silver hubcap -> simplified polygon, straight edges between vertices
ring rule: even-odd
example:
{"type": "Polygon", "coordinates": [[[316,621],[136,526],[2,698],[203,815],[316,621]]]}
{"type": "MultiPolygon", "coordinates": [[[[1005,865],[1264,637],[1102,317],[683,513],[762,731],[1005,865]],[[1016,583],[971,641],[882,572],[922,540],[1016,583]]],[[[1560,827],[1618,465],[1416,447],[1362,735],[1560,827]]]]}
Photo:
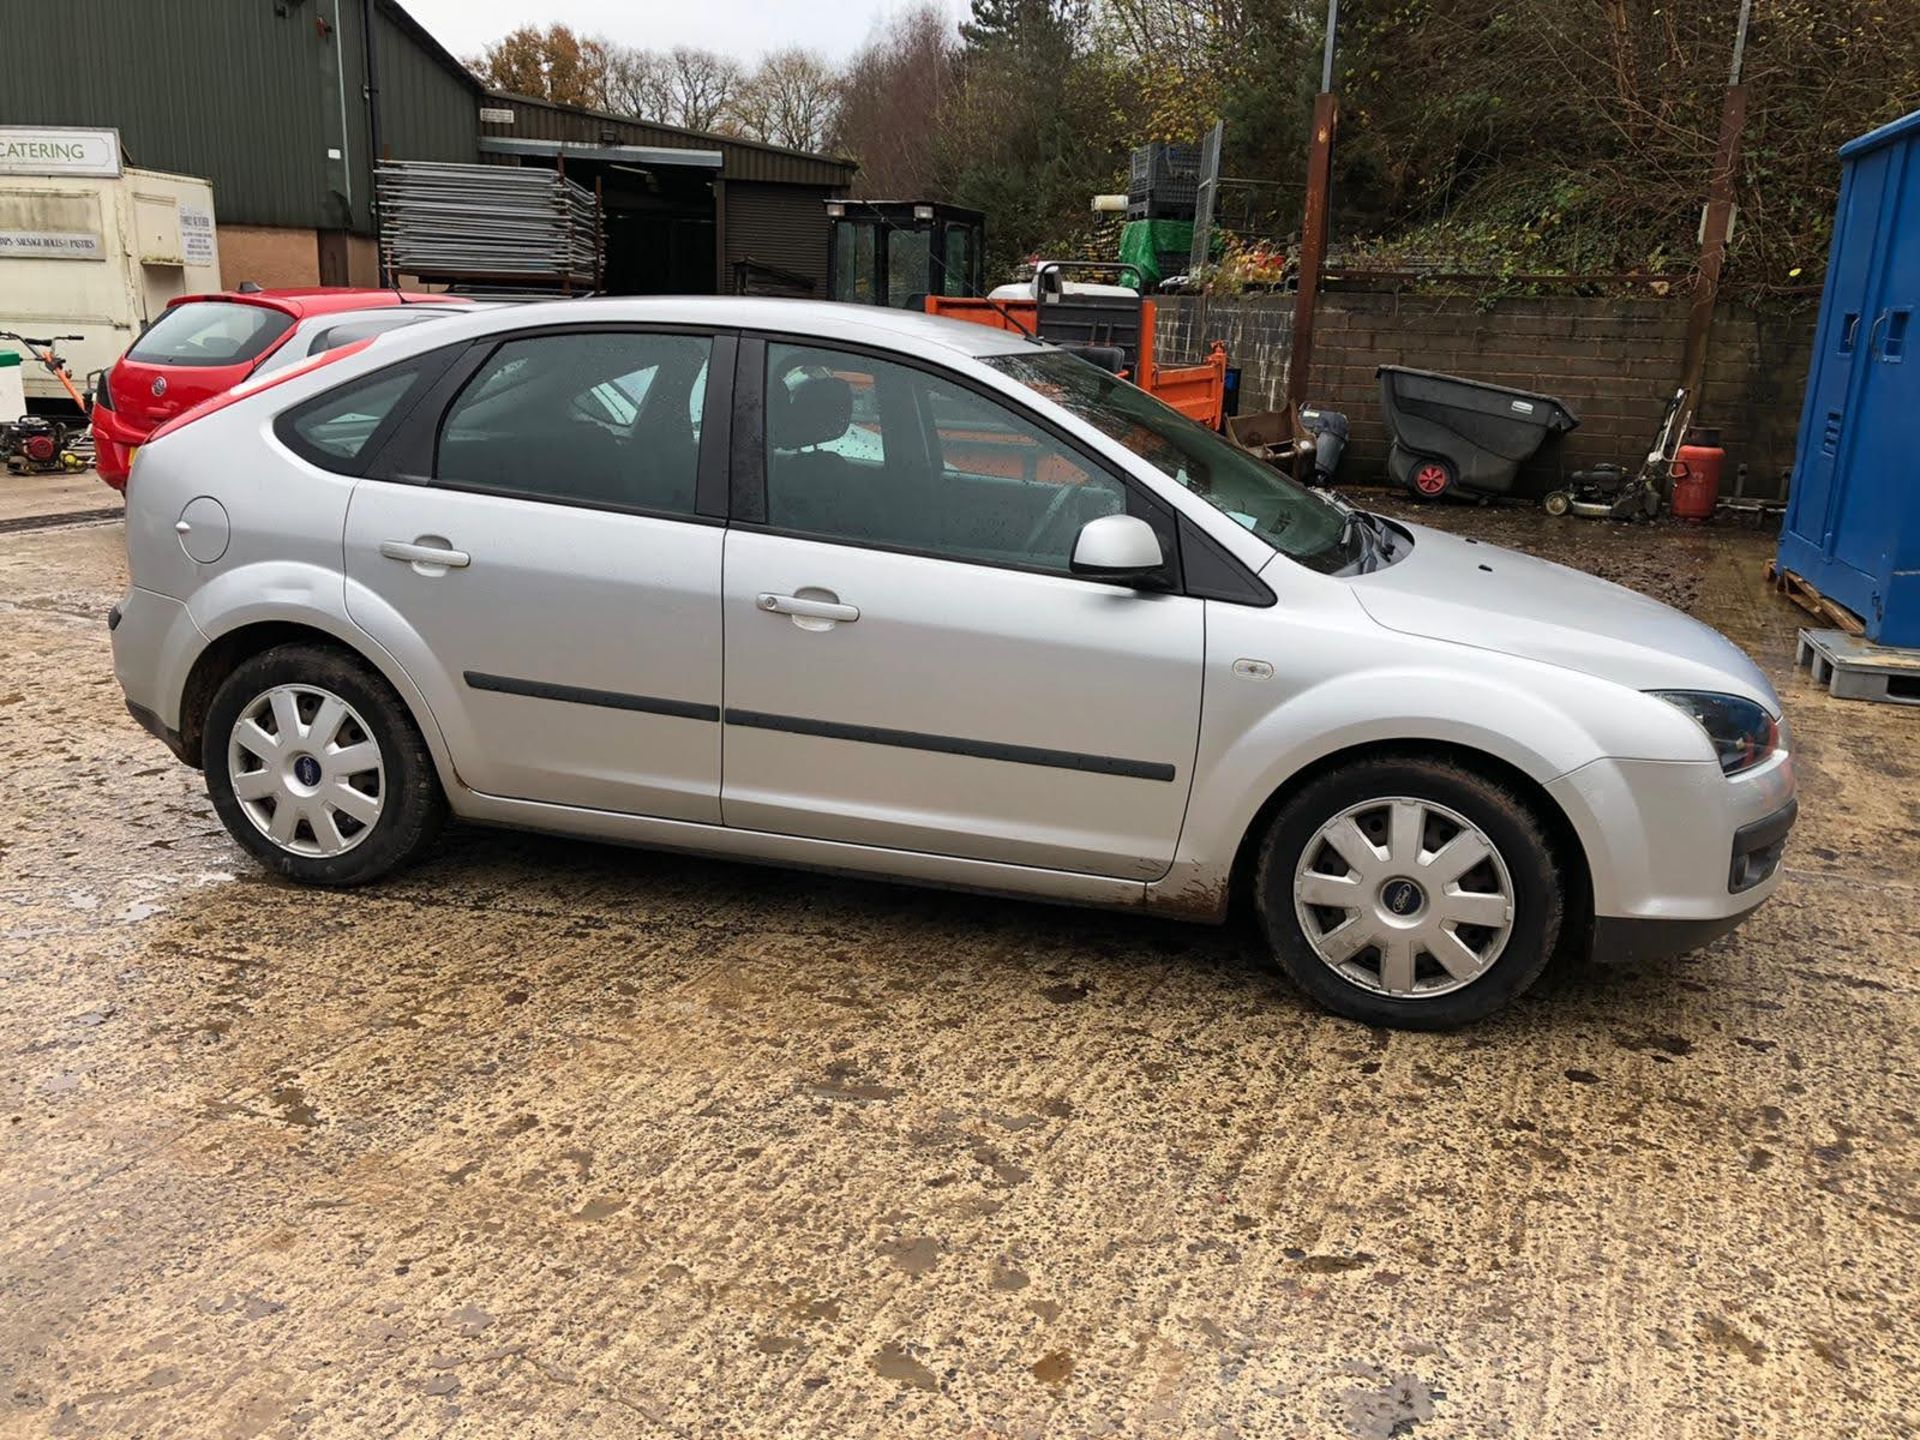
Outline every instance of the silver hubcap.
{"type": "Polygon", "coordinates": [[[1293,882],[1298,923],[1315,954],[1341,977],[1367,990],[1402,998],[1426,999],[1457,990],[1479,978],[1498,958],[1511,935],[1514,913],[1512,882],[1505,863],[1486,834],[1460,814],[1430,801],[1393,797],[1366,801],[1341,812],[1321,827],[1303,849],[1293,882]]]}
{"type": "Polygon", "coordinates": [[[243,812],[257,829],[285,851],[308,856],[332,856],[348,851],[373,832],[382,811],[385,793],[383,760],[377,743],[357,712],[338,696],[312,685],[280,685],[255,697],[242,711],[230,735],[228,761],[231,786],[243,812]]]}

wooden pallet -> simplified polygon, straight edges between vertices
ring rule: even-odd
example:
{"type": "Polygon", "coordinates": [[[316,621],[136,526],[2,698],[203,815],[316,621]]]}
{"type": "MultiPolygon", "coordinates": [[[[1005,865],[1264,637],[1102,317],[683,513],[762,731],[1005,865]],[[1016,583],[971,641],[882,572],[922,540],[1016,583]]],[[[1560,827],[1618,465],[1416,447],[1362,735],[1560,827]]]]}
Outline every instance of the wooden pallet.
{"type": "Polygon", "coordinates": [[[1778,566],[1776,561],[1769,560],[1766,573],[1769,585],[1808,613],[1827,622],[1852,636],[1864,635],[1864,622],[1850,610],[1828,597],[1796,573],[1778,566]]]}
{"type": "Polygon", "coordinates": [[[1920,707],[1920,649],[1880,646],[1845,631],[1804,629],[1797,632],[1796,667],[1805,666],[1816,683],[1825,684],[1833,696],[1920,707]]]}

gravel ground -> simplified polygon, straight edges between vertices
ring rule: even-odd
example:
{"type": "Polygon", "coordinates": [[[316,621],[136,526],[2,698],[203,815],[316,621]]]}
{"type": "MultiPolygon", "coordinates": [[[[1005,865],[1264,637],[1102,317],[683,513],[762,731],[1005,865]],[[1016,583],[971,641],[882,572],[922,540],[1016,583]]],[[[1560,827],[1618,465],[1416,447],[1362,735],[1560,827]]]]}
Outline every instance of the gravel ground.
{"type": "Polygon", "coordinates": [[[0,534],[0,1259],[0,1434],[34,1436],[1390,1437],[1897,1437],[1920,1427],[1911,1378],[1920,1359],[1920,957],[1912,712],[1832,700],[1790,671],[1796,612],[1761,588],[1766,537],[1460,508],[1418,514],[1633,584],[1724,627],[1776,676],[1797,729],[1804,809],[1781,892],[1742,932],[1669,967],[1559,972],[1497,1022],[1451,1036],[1377,1033],[1320,1015],[1266,970],[1245,934],[462,829],[427,866],[372,892],[303,892],[263,878],[221,833],[197,780],[124,716],[101,617],[123,582],[117,523],[0,534]]]}

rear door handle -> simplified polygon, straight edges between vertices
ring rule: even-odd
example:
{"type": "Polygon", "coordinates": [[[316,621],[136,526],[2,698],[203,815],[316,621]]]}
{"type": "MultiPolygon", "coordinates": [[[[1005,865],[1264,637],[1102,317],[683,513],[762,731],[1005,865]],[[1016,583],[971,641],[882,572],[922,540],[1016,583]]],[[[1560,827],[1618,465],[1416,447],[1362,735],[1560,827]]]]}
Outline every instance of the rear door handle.
{"type": "Polygon", "coordinates": [[[379,545],[381,556],[401,562],[457,568],[466,568],[470,563],[470,555],[464,551],[436,546],[405,542],[387,541],[379,545]]]}
{"type": "Polygon", "coordinates": [[[757,598],[757,607],[766,612],[812,619],[849,623],[859,620],[861,612],[856,606],[804,597],[762,593],[757,598]]]}

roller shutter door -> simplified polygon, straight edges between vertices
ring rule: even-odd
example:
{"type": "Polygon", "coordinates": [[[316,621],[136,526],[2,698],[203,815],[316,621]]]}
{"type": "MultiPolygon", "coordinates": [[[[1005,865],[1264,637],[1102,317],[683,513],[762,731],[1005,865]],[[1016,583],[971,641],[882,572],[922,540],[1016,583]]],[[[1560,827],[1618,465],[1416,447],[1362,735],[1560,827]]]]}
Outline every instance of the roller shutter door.
{"type": "Polygon", "coordinates": [[[726,273],[720,285],[728,294],[738,291],[742,265],[751,265],[753,288],[763,293],[796,293],[824,300],[827,295],[827,259],[828,221],[824,206],[832,192],[819,187],[729,181],[726,185],[726,273]],[[784,285],[776,272],[803,278],[812,284],[810,291],[800,284],[784,285]]]}

